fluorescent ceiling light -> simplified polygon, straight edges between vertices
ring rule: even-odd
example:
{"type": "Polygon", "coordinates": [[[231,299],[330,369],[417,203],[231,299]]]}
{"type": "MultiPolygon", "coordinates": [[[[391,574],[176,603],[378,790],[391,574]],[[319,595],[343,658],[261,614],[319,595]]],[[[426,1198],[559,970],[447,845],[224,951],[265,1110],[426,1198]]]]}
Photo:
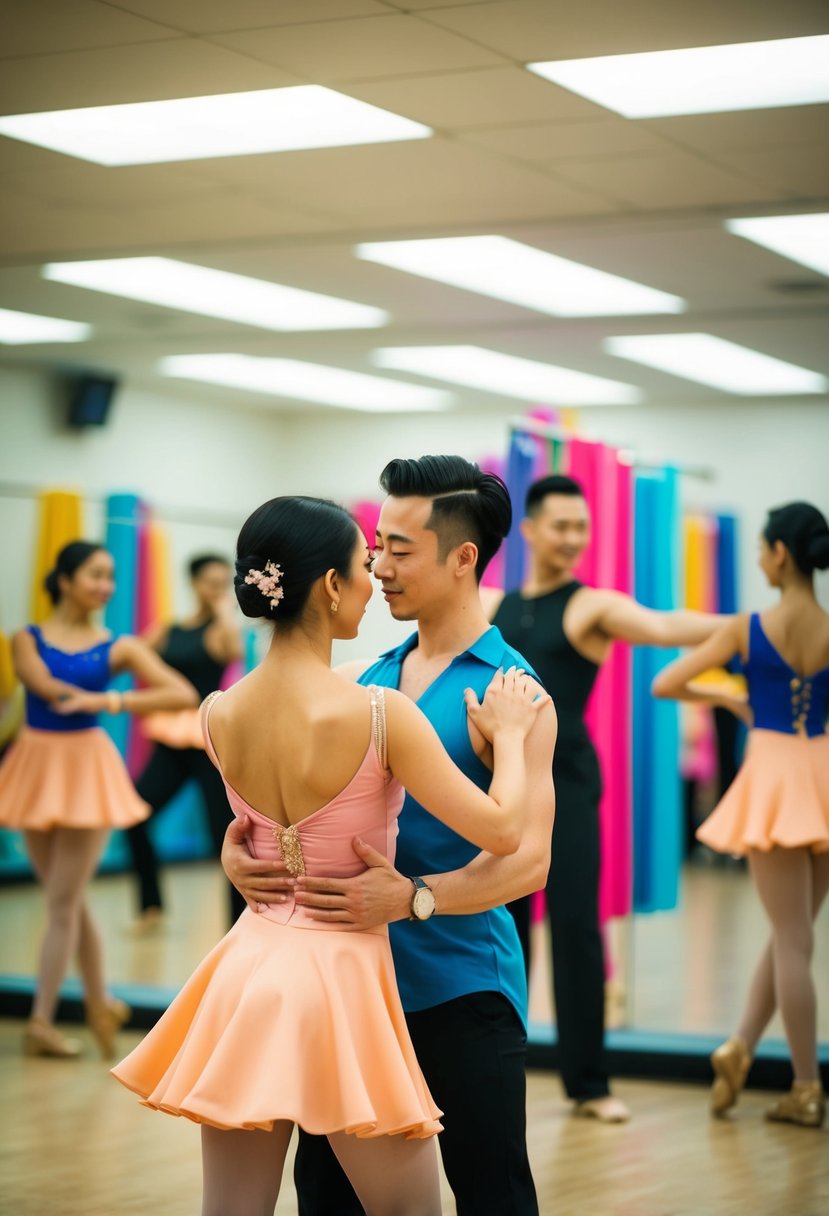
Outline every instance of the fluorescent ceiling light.
{"type": "Polygon", "coordinates": [[[368,412],[406,412],[443,410],[452,403],[452,395],[446,392],[332,367],[283,358],[263,358],[230,353],[169,357],[162,360],[158,368],[163,375],[222,385],[280,397],[310,401],[368,412]]]}
{"type": "Polygon", "coordinates": [[[824,376],[714,336],[702,333],[685,333],[610,337],[602,341],[602,348],[611,354],[732,393],[748,396],[769,396],[787,394],[825,393],[829,388],[829,380],[824,376]]]}
{"type": "Polygon", "coordinates": [[[0,119],[0,134],[102,165],[111,166],[211,158],[426,138],[433,133],[428,127],[318,84],[276,89],[6,116],[0,119]]]}
{"type": "Polygon", "coordinates": [[[50,280],[195,313],[278,331],[366,328],[382,326],[389,320],[389,314],[374,307],[231,273],[160,257],[131,258],[48,264],[42,270],[43,276],[50,280]]]}
{"type": "Polygon", "coordinates": [[[639,118],[729,111],[822,103],[829,101],[829,34],[805,37],[527,64],[529,71],[628,118],[639,118]]]}
{"type": "Polygon", "coordinates": [[[752,241],[824,275],[829,275],[829,212],[759,218],[743,218],[725,221],[725,226],[728,231],[752,241]]]}
{"type": "Polygon", "coordinates": [[[479,346],[456,346],[406,347],[382,348],[372,351],[371,360],[379,367],[396,369],[477,388],[498,395],[555,405],[632,404],[641,401],[641,393],[633,386],[577,371],[531,360],[507,355],[479,346]]]}
{"type": "Polygon", "coordinates": [[[551,315],[560,316],[587,316],[674,313],[684,311],[685,302],[680,298],[623,278],[571,261],[504,237],[489,235],[359,244],[354,251],[358,258],[379,263],[551,315]]]}
{"type": "Polygon", "coordinates": [[[87,324],[0,308],[0,343],[14,345],[21,344],[67,342],[80,342],[88,339],[92,331],[91,326],[87,324]]]}

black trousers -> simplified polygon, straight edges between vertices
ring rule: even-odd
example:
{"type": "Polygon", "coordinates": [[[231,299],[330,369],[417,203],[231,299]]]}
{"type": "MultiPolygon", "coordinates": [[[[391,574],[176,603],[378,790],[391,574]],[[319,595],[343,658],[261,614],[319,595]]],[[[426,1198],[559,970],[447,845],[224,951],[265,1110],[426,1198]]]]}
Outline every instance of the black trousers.
{"type": "MultiPolygon", "coordinates": [[[[437,1137],[445,1171],[456,1200],[458,1216],[537,1216],[538,1206],[526,1149],[526,1124],[525,1031],[511,1003],[500,993],[483,991],[405,1016],[417,1057],[436,1103],[443,1111],[444,1131],[437,1137]]],[[[362,1216],[363,1210],[326,1139],[300,1131],[294,1172],[300,1216],[362,1216]]]]}
{"type": "MultiPolygon", "coordinates": [[[[556,807],[549,874],[545,894],[550,930],[554,996],[561,1077],[568,1097],[580,1102],[609,1094],[609,1085],[604,1047],[604,1001],[605,967],[598,912],[600,857],[599,814],[601,779],[595,754],[589,745],[564,743],[561,760],[554,764],[556,807]]],[[[530,896],[508,905],[516,924],[529,971],[530,915],[530,896]]]]}
{"type": "MultiPolygon", "coordinates": [[[[136,782],[137,793],[151,806],[150,819],[165,807],[187,782],[195,780],[201,791],[206,805],[210,837],[216,857],[220,855],[226,829],[232,816],[221,777],[203,750],[192,748],[175,749],[162,744],[157,744],[147,765],[136,782]]],[[[159,860],[148,829],[149,818],[126,830],[126,837],[131,852],[133,867],[139,882],[139,901],[141,909],[163,906],[159,877],[159,860]]],[[[229,884],[229,923],[233,924],[246,905],[242,896],[229,884]]]]}

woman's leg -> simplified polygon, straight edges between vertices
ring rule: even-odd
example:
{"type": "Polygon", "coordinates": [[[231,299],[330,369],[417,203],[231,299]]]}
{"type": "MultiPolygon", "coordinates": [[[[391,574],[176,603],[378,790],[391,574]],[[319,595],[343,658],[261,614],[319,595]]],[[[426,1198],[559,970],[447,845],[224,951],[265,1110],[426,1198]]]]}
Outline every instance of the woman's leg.
{"type": "MultiPolygon", "coordinates": [[[[775,991],[772,938],[770,938],[758,962],[753,975],[745,1008],[736,1033],[745,1041],[751,1056],[755,1053],[756,1047],[777,1007],[775,991]]],[[[829,853],[811,854],[812,878],[812,921],[814,922],[829,890],[829,853]]]]}
{"type": "Polygon", "coordinates": [[[201,1216],[273,1216],[279,1192],[285,1157],[293,1129],[293,1123],[280,1121],[268,1132],[257,1130],[220,1130],[206,1125],[202,1125],[203,1200],[201,1216]]]}
{"type": "Polygon", "coordinates": [[[817,1079],[816,1014],[816,997],[811,971],[813,947],[813,858],[807,849],[775,848],[766,853],[752,849],[749,859],[752,876],[772,927],[772,955],[776,998],[784,1024],[796,1081],[807,1082],[817,1079]]]}
{"type": "Polygon", "coordinates": [[[366,1216],[441,1216],[441,1203],[435,1141],[435,1137],[423,1140],[406,1140],[402,1135],[362,1138],[342,1132],[328,1136],[332,1147],[365,1209],[366,1216]]]}
{"type": "Polygon", "coordinates": [[[69,962],[79,943],[85,889],[95,872],[109,834],[109,829],[79,829],[57,828],[49,832],[25,832],[25,839],[30,858],[43,887],[46,899],[47,925],[42,945],[33,1015],[51,1023],[57,1005],[59,989],[68,969],[69,962]]]}

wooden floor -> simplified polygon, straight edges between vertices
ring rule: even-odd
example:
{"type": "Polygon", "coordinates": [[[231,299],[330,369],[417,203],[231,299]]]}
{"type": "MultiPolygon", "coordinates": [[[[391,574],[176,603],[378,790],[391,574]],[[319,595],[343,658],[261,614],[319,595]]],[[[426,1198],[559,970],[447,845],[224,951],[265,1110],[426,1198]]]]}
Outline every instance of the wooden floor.
{"type": "MultiPolygon", "coordinates": [[[[829,1132],[766,1124],[761,1114],[770,1096],[751,1090],[729,1121],[712,1121],[706,1113],[707,1092],[701,1087],[620,1081],[616,1091],[633,1107],[634,1119],[625,1126],[602,1126],[572,1117],[554,1075],[529,1075],[529,1148],[543,1216],[825,1216],[829,1209],[829,1132]]],[[[198,1216],[200,1201],[199,1130],[194,1124],[149,1111],[110,1077],[106,1066],[89,1050],[82,1060],[70,1062],[23,1058],[18,1047],[23,1022],[0,1021],[0,1091],[3,1113],[0,1203],[2,1216],[198,1216]]],[[[297,1212],[290,1175],[287,1171],[277,1216],[292,1216],[297,1212]]],[[[140,1037],[134,1032],[122,1034],[120,1046],[127,1051],[140,1037]]],[[[450,1192],[445,1188],[444,1212],[455,1213],[450,1192]]]]}

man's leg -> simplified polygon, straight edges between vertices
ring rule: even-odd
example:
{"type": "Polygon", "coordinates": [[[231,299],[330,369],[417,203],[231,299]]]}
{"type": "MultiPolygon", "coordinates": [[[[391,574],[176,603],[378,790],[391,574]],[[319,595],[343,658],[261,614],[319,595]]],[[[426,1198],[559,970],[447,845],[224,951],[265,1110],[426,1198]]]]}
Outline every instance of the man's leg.
{"type": "Polygon", "coordinates": [[[432,1008],[407,1015],[407,1022],[420,1066],[437,1105],[443,1110],[444,1132],[437,1138],[446,1175],[455,1197],[459,1216],[537,1216],[538,1206],[526,1148],[526,1036],[519,1017],[509,1000],[499,992],[484,992],[464,996],[432,1008]]]}
{"type": "Polygon", "coordinates": [[[599,848],[598,799],[557,787],[557,803],[552,846],[552,857],[546,892],[550,923],[556,1017],[561,1077],[568,1096],[578,1102],[601,1098],[610,1092],[604,1053],[604,957],[598,918],[599,848]]]}
{"type": "MultiPolygon", "coordinates": [[[[225,832],[233,816],[221,776],[205,752],[198,749],[187,749],[186,760],[188,770],[199,786],[205,803],[209,832],[214,854],[218,859],[221,855],[225,832]]],[[[229,925],[232,926],[247,906],[243,897],[231,883],[227,880],[229,925]]]]}
{"type": "Polygon", "coordinates": [[[294,1167],[294,1179],[297,1195],[299,1216],[363,1216],[363,1208],[333,1150],[327,1137],[310,1135],[300,1128],[294,1167]]]}

